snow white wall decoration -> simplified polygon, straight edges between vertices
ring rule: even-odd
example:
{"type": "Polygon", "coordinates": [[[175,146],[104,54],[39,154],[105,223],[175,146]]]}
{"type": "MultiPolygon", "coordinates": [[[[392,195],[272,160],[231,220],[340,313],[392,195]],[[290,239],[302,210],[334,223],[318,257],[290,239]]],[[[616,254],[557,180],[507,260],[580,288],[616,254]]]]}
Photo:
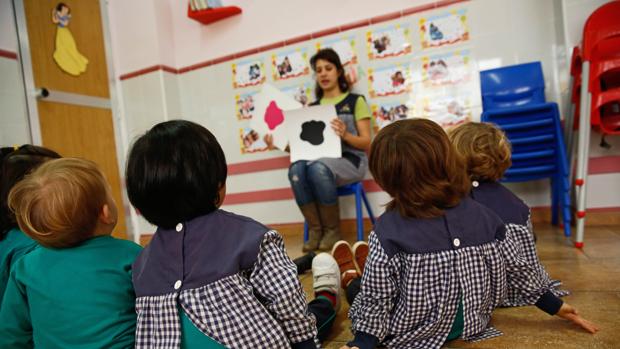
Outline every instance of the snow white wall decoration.
{"type": "Polygon", "coordinates": [[[78,76],[86,71],[88,59],[79,52],[74,39],[68,27],[71,16],[71,11],[68,5],[64,3],[59,3],[52,11],[52,20],[57,26],[55,45],[55,49],[53,57],[58,66],[65,72],[74,76],[78,76]]]}

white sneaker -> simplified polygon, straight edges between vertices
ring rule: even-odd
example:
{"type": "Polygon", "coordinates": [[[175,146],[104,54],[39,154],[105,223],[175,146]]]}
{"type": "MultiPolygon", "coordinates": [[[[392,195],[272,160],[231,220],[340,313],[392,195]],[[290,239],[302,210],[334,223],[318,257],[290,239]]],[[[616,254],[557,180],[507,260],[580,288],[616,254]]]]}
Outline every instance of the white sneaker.
{"type": "Polygon", "coordinates": [[[335,295],[336,300],[335,311],[338,312],[340,308],[340,270],[338,264],[331,254],[325,253],[320,253],[312,260],[313,288],[315,294],[322,291],[326,291],[335,295]]]}

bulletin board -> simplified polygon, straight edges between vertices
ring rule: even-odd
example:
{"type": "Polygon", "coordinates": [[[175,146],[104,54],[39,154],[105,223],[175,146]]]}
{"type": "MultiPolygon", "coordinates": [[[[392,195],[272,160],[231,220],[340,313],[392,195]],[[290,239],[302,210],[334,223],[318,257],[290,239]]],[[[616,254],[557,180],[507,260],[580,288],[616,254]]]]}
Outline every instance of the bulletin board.
{"type": "Polygon", "coordinates": [[[231,83],[220,88],[229,89],[229,96],[221,100],[229,102],[234,111],[226,113],[229,123],[226,131],[236,138],[241,159],[250,154],[269,152],[262,141],[263,135],[253,131],[249,125],[254,113],[252,98],[261,88],[266,81],[292,97],[305,106],[314,100],[314,80],[308,60],[320,48],[333,47],[340,55],[346,70],[358,77],[352,91],[364,95],[372,112],[372,123],[374,132],[397,120],[416,117],[428,118],[447,128],[478,118],[481,108],[478,68],[472,50],[470,29],[468,23],[468,5],[464,4],[416,13],[400,18],[286,46],[225,63],[231,83]]]}

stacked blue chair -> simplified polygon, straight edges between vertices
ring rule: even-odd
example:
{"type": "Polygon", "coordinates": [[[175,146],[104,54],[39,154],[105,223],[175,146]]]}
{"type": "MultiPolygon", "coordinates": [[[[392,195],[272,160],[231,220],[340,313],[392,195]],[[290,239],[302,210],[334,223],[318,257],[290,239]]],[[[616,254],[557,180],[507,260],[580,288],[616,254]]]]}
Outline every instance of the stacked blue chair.
{"type": "Polygon", "coordinates": [[[505,173],[504,182],[519,182],[550,178],[552,197],[552,223],[558,225],[560,211],[562,215],[565,235],[570,236],[571,211],[569,170],[558,108],[556,103],[546,103],[544,92],[544,80],[540,61],[483,71],[480,73],[483,110],[481,121],[495,123],[505,132],[512,145],[512,165],[505,173]]]}
{"type": "MultiPolygon", "coordinates": [[[[351,184],[345,185],[337,188],[337,192],[338,196],[342,196],[355,195],[356,211],[357,235],[357,241],[363,241],[364,239],[363,215],[362,210],[362,202],[365,206],[372,224],[375,225],[375,219],[368,201],[364,190],[361,182],[356,182],[351,184]]],[[[304,224],[304,241],[308,241],[308,226],[306,221],[304,224]]]]}

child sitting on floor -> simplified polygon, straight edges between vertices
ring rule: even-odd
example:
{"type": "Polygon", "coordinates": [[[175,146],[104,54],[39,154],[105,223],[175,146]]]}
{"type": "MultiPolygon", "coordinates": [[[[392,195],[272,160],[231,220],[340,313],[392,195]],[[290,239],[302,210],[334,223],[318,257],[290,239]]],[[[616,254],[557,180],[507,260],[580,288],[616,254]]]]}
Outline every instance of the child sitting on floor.
{"type": "MultiPolygon", "coordinates": [[[[470,196],[476,201],[495,212],[506,224],[514,225],[514,229],[506,230],[514,234],[513,238],[523,248],[523,255],[530,265],[536,266],[536,272],[548,285],[553,293],[559,297],[567,295],[567,291],[558,289],[561,283],[551,279],[540,262],[536,250],[534,234],[530,218],[530,208],[520,199],[498,181],[503,177],[505,172],[511,165],[511,151],[510,144],[504,133],[492,124],[471,122],[459,126],[449,131],[449,136],[456,150],[464,159],[471,184],[470,196]]],[[[502,306],[515,306],[532,305],[520,297],[518,290],[510,289],[502,306]]]]}
{"type": "Polygon", "coordinates": [[[138,313],[136,348],[168,347],[205,348],[317,348],[316,339],[324,339],[332,325],[337,311],[340,278],[337,264],[329,254],[318,254],[312,261],[315,299],[307,306],[305,294],[297,277],[297,268],[287,255],[282,238],[277,232],[247,217],[240,216],[220,209],[226,193],[227,165],[223,151],[213,134],[200,125],[184,120],[172,120],[156,125],[137,140],[130,151],[126,174],[129,200],[147,220],[158,227],[150,243],[134,263],[133,281],[137,296],[136,309],[138,313]]]}
{"type": "Polygon", "coordinates": [[[392,198],[385,213],[380,217],[369,237],[369,252],[364,269],[360,291],[357,295],[349,312],[355,337],[345,348],[374,348],[379,344],[392,348],[414,347],[419,348],[439,348],[449,339],[477,340],[500,335],[499,331],[489,326],[492,311],[501,304],[510,288],[517,290],[522,298],[547,312],[570,320],[591,332],[597,332],[596,326],[577,315],[576,310],[555,296],[546,282],[536,271],[536,266],[528,262],[510,230],[513,226],[504,224],[494,212],[468,197],[470,186],[463,164],[442,128],[432,121],[423,119],[409,119],[395,122],[381,130],[372,144],[370,155],[370,169],[376,181],[392,198]]]}
{"type": "Polygon", "coordinates": [[[99,168],[91,161],[72,158],[49,160],[13,187],[9,195],[9,207],[14,210],[20,229],[41,245],[18,260],[13,266],[0,310],[0,348],[126,348],[133,348],[136,322],[135,297],[131,281],[131,265],[141,248],[133,242],[116,239],[110,236],[117,222],[117,207],[111,195],[111,190],[99,168]]]}

